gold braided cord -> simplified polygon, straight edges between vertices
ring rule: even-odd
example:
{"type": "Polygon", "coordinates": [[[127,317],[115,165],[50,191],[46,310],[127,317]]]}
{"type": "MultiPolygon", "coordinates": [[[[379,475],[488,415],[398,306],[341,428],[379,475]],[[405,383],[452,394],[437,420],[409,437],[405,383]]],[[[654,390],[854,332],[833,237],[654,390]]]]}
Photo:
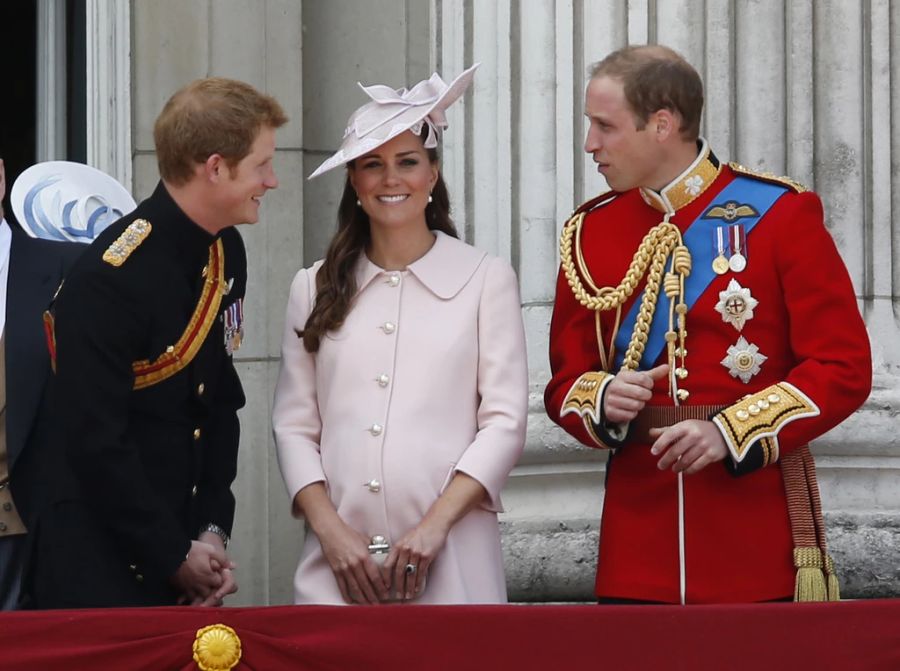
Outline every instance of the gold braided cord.
{"type": "Polygon", "coordinates": [[[646,286],[636,320],[632,336],[623,361],[623,368],[630,370],[636,370],[643,355],[659,294],[659,290],[666,261],[672,249],[678,241],[677,237],[670,240],[665,238],[655,249],[647,276],[646,286]]]}
{"type": "MultiPolygon", "coordinates": [[[[658,300],[660,286],[663,282],[666,260],[673,255],[672,271],[679,274],[690,271],[690,254],[683,244],[680,231],[674,224],[664,221],[651,229],[644,237],[621,282],[615,287],[596,287],[588,272],[580,251],[581,229],[586,213],[578,213],[567,222],[562,231],[560,242],[561,265],[567,281],[576,299],[582,306],[597,312],[620,308],[634,292],[646,273],[647,283],[633,332],[624,359],[623,368],[636,370],[645,349],[653,314],[658,300]],[[589,294],[582,281],[583,276],[595,294],[589,294]],[[577,267],[572,252],[574,237],[576,241],[577,267]]],[[[683,302],[683,277],[665,281],[664,290],[673,300],[679,297],[683,302]]]]}
{"type": "Polygon", "coordinates": [[[595,322],[595,330],[600,358],[601,367],[603,371],[611,371],[611,361],[607,357],[606,347],[603,338],[602,327],[600,315],[599,311],[594,312],[595,322]]]}
{"type": "Polygon", "coordinates": [[[583,258],[581,240],[582,226],[584,213],[580,215],[581,219],[575,229],[575,241],[576,259],[581,276],[593,292],[597,293],[601,290],[596,286],[583,258]]]}

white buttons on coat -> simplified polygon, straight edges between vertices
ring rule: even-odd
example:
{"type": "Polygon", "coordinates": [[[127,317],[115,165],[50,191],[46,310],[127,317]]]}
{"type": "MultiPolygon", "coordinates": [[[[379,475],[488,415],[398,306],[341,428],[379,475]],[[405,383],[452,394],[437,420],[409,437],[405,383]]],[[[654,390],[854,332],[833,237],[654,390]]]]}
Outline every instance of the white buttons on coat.
{"type": "Polygon", "coordinates": [[[388,375],[383,373],[375,378],[375,382],[376,381],[380,387],[385,387],[389,384],[390,379],[388,375]]]}
{"type": "Polygon", "coordinates": [[[368,429],[371,435],[376,436],[380,435],[383,431],[383,427],[379,424],[375,423],[368,429]]]}
{"type": "Polygon", "coordinates": [[[385,334],[393,334],[396,329],[396,325],[391,322],[386,322],[380,327],[385,334]]]}
{"type": "Polygon", "coordinates": [[[373,479],[365,484],[369,491],[373,493],[377,493],[381,490],[381,485],[380,481],[376,479],[373,479]]]}
{"type": "Polygon", "coordinates": [[[399,274],[394,273],[389,276],[387,282],[391,287],[395,287],[399,286],[401,279],[399,274]]]}

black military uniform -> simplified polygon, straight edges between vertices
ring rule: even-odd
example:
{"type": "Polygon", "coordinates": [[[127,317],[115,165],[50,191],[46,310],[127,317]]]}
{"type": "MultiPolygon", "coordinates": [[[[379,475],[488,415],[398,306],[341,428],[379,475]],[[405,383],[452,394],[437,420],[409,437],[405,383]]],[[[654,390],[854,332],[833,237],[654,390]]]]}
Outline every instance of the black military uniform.
{"type": "Polygon", "coordinates": [[[172,605],[178,596],[169,582],[200,532],[211,524],[228,537],[233,519],[234,499],[230,486],[236,474],[239,427],[236,411],[246,402],[230,353],[239,345],[246,278],[246,256],[242,240],[233,227],[213,237],[185,216],[161,183],[150,198],[101,234],[77,263],[60,292],[55,305],[55,325],[58,410],[67,436],[63,455],[58,455],[55,497],[39,518],[32,576],[26,582],[37,608],[172,605]]]}

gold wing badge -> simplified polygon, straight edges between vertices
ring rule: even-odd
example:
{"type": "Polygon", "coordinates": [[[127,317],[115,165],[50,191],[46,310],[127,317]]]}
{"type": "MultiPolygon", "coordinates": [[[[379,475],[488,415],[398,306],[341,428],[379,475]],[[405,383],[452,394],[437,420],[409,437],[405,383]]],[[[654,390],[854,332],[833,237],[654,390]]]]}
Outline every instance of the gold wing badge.
{"type": "Polygon", "coordinates": [[[718,218],[730,222],[743,218],[758,216],[758,211],[748,204],[739,204],[735,202],[728,202],[722,206],[718,205],[711,207],[704,217],[709,219],[718,218]]]}

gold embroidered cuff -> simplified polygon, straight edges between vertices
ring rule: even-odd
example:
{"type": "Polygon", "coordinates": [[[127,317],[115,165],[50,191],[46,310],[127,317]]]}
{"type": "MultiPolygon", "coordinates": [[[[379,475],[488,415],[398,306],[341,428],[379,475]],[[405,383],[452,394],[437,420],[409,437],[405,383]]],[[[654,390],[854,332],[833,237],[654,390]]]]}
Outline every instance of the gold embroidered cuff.
{"type": "Polygon", "coordinates": [[[563,400],[560,416],[572,413],[578,414],[581,418],[589,418],[596,424],[600,424],[600,403],[605,386],[613,380],[613,375],[602,371],[595,372],[591,371],[583,374],[575,381],[563,400]]]}
{"type": "Polygon", "coordinates": [[[818,416],[820,411],[813,401],[794,386],[786,382],[781,382],[745,397],[738,402],[724,409],[712,418],[722,434],[735,462],[740,463],[747,455],[750,447],[758,441],[757,448],[764,450],[764,462],[768,464],[777,460],[779,450],[777,434],[784,426],[797,419],[818,416]]]}

